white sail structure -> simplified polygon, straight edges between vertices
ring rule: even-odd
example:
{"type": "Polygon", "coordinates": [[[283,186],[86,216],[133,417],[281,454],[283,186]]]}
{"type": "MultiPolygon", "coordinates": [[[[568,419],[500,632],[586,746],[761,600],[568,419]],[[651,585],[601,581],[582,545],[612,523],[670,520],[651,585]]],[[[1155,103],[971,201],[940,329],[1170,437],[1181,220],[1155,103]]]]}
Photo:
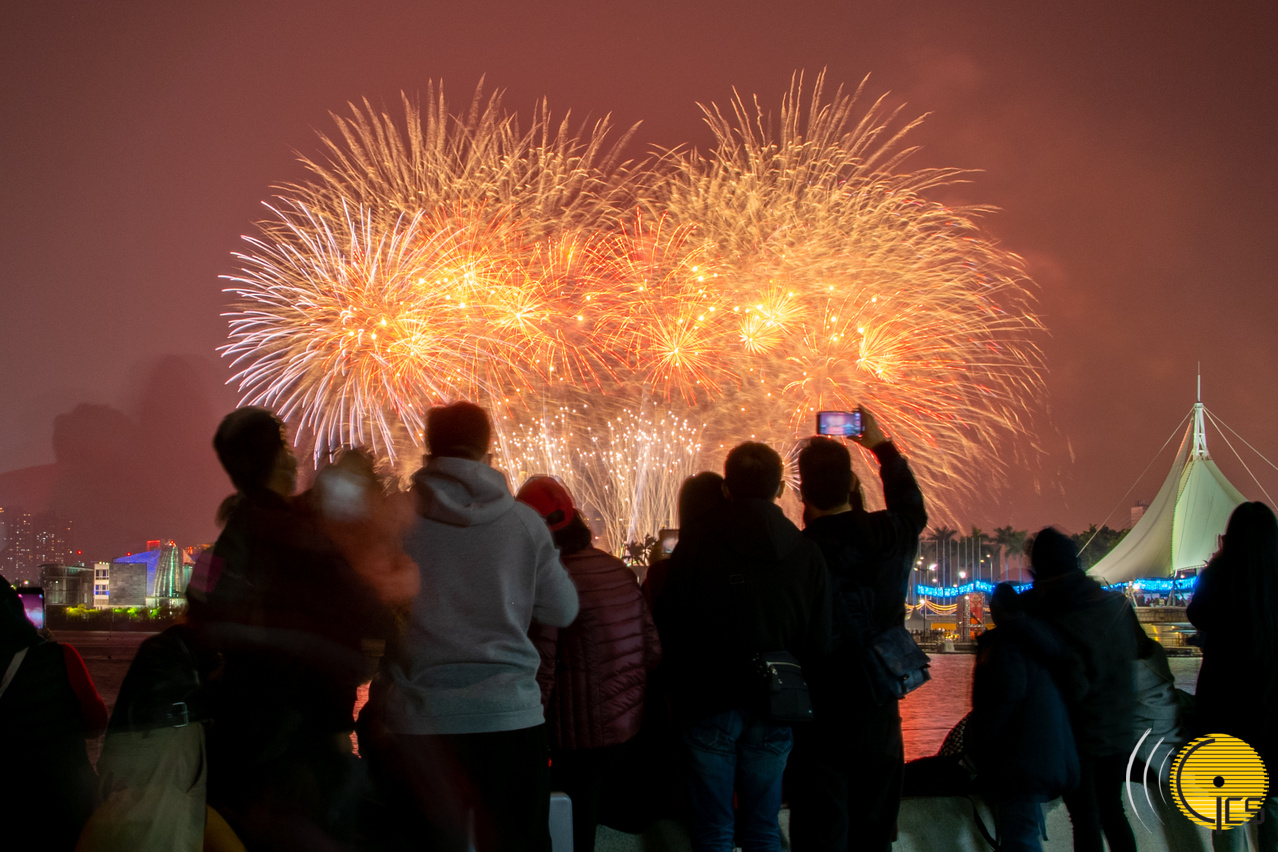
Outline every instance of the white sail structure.
{"type": "Polygon", "coordinates": [[[1128,582],[1132,580],[1173,577],[1177,571],[1203,567],[1218,549],[1218,541],[1234,508],[1247,499],[1226,478],[1211,458],[1206,446],[1203,404],[1197,402],[1172,468],[1157,495],[1135,526],[1114,549],[1086,573],[1106,585],[1128,582]]]}

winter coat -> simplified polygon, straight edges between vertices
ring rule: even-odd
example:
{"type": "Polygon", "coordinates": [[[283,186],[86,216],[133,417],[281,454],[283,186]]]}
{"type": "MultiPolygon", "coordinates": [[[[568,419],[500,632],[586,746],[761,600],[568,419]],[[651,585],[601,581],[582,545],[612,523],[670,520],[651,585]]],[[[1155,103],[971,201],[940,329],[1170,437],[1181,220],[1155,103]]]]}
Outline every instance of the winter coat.
{"type": "Polygon", "coordinates": [[[1136,657],[1135,614],[1126,598],[1120,594],[1106,591],[1080,570],[1071,570],[1049,578],[1038,577],[1023,598],[1025,609],[1051,626],[1063,639],[1081,664],[1086,686],[1079,696],[1069,701],[1075,739],[1080,756],[1093,758],[1128,754],[1132,747],[1131,735],[1134,707],[1133,662],[1136,657]]]}
{"type": "Polygon", "coordinates": [[[577,590],[579,601],[578,617],[566,628],[554,628],[534,622],[532,634],[541,656],[538,678],[553,744],[562,749],[600,748],[626,742],[638,733],[642,718],[648,672],[660,661],[661,648],[656,629],[633,573],[619,559],[592,547],[560,556],[577,590]]]}
{"type": "Polygon", "coordinates": [[[803,536],[772,500],[736,498],[716,512],[696,535],[683,535],[671,556],[669,575],[655,614],[670,678],[671,701],[678,716],[689,724],[730,710],[755,708],[759,701],[757,678],[753,676],[753,659],[760,653],[783,650],[794,654],[805,667],[822,660],[829,652],[831,604],[826,567],[818,547],[803,536]]]}
{"type": "Polygon", "coordinates": [[[4,675],[19,652],[26,651],[0,701],[0,810],[6,818],[8,837],[20,838],[23,825],[41,840],[29,848],[70,851],[96,803],[96,775],[87,755],[86,738],[98,736],[105,725],[106,710],[74,648],[50,640],[20,648],[0,648],[0,678],[4,675]]]}
{"type": "Polygon", "coordinates": [[[542,724],[544,718],[536,676],[541,658],[528,633],[533,619],[558,628],[570,624],[577,615],[578,596],[560,560],[545,522],[530,506],[514,501],[503,474],[482,462],[446,457],[432,459],[413,477],[418,516],[406,536],[404,548],[421,572],[421,585],[402,636],[388,649],[384,664],[384,720],[392,733],[414,735],[479,733],[518,730],[542,724]]]}
{"type": "MultiPolygon", "coordinates": [[[[848,671],[860,672],[859,664],[849,666],[849,656],[858,659],[863,650],[863,639],[904,623],[906,594],[918,546],[918,537],[928,522],[923,496],[906,461],[890,442],[874,448],[880,463],[886,509],[870,513],[861,509],[815,518],[806,524],[803,534],[819,546],[829,571],[833,609],[831,674],[844,682],[848,671]]],[[[831,685],[838,693],[850,688],[857,699],[867,697],[868,681],[860,676],[851,682],[831,685]]]]}
{"type": "Polygon", "coordinates": [[[238,730],[228,743],[245,755],[278,747],[295,735],[312,736],[352,730],[357,688],[370,674],[361,641],[377,621],[381,608],[307,510],[303,500],[291,501],[271,491],[239,495],[212,552],[200,557],[188,594],[189,619],[201,648],[224,655],[225,669],[219,679],[214,713],[223,731],[238,730]]]}
{"type": "Polygon", "coordinates": [[[1224,733],[1238,737],[1254,747],[1268,768],[1278,767],[1278,669],[1278,661],[1267,656],[1252,639],[1252,628],[1238,603],[1247,592],[1235,586],[1227,564],[1218,556],[1199,576],[1194,596],[1186,615],[1199,631],[1203,653],[1195,694],[1195,734],[1224,733]]]}
{"type": "Polygon", "coordinates": [[[966,730],[965,747],[977,769],[979,784],[994,795],[1051,799],[1078,786],[1080,766],[1066,703],[1059,681],[1064,681],[1067,693],[1076,688],[1071,673],[1072,655],[1061,639],[1046,625],[1029,616],[1022,615],[1005,620],[979,637],[972,696],[973,708],[966,730]]]}

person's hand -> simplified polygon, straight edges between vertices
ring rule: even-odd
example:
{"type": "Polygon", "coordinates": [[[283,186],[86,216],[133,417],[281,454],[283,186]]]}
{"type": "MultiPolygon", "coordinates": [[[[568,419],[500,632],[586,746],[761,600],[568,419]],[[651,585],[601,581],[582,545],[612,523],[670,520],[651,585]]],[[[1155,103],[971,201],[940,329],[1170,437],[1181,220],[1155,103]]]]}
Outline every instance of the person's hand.
{"type": "Polygon", "coordinates": [[[861,416],[863,430],[861,435],[853,439],[858,443],[872,450],[889,440],[870,411],[863,406],[858,406],[858,410],[861,416]]]}

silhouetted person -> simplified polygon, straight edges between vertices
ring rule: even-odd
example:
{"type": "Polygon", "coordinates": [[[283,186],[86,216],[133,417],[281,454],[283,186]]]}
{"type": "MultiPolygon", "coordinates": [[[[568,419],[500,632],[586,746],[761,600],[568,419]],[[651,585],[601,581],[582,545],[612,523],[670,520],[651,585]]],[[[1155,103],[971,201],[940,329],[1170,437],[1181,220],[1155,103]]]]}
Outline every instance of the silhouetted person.
{"type": "Polygon", "coordinates": [[[1076,698],[1067,697],[1081,769],[1079,788],[1063,796],[1072,822],[1075,849],[1100,852],[1107,840],[1111,852],[1133,852],[1136,848],[1134,835],[1125,815],[1122,796],[1127,764],[1132,746],[1131,733],[1134,705],[1132,662],[1137,658],[1132,624],[1136,616],[1123,594],[1107,591],[1082,571],[1073,541],[1050,526],[1037,533],[1031,551],[1032,588],[1023,595],[1025,610],[1051,625],[1080,660],[1086,679],[1085,687],[1076,698]]]}
{"type": "Polygon", "coordinates": [[[290,499],[296,482],[296,462],[285,440],[282,425],[268,410],[250,407],[236,410],[223,419],[214,437],[214,449],[237,490],[222,506],[225,527],[208,558],[196,569],[188,593],[190,621],[203,648],[222,653],[224,668],[216,677],[210,710],[215,721],[208,734],[210,804],[222,813],[251,847],[278,848],[311,842],[307,838],[325,834],[345,838],[355,832],[359,765],[349,750],[356,690],[368,671],[361,640],[381,615],[371,592],[358,581],[311,511],[290,499]]]}
{"type": "Polygon", "coordinates": [[[99,736],[106,727],[107,712],[78,653],[70,646],[42,639],[25,614],[21,600],[7,579],[0,576],[0,764],[0,814],[7,843],[26,835],[37,839],[31,847],[59,852],[72,850],[95,805],[97,777],[88,759],[85,739],[99,736]]]}
{"type": "Polygon", "coordinates": [[[667,585],[655,605],[674,705],[688,752],[692,843],[696,852],[727,852],[734,847],[734,788],[740,812],[740,842],[748,852],[780,849],[778,818],[783,771],[793,742],[792,728],[764,716],[765,695],[754,665],[756,655],[785,650],[807,667],[829,653],[830,601],[826,569],[820,552],[784,515],[775,502],[782,489],[782,458],[762,443],[744,443],[731,450],[725,462],[724,489],[729,500],[696,534],[682,535],[672,555],[667,585]]]}
{"type": "MultiPolygon", "coordinates": [[[[679,535],[696,537],[708,529],[710,519],[726,505],[722,475],[709,471],[703,471],[686,479],[682,485],[678,497],[679,535]]],[[[670,566],[669,554],[661,553],[662,542],[658,542],[654,549],[656,552],[642,583],[645,600],[651,608],[664,588],[670,566]]]]}
{"type": "Polygon", "coordinates": [[[1057,679],[1064,681],[1069,691],[1081,687],[1081,673],[1068,649],[1051,628],[1023,612],[1016,591],[1008,582],[997,585],[989,603],[996,627],[979,636],[972,695],[973,709],[966,728],[965,750],[976,770],[978,783],[994,809],[1000,851],[1017,852],[1042,849],[1043,825],[1041,804],[1077,787],[1080,771],[1068,710],[1057,679]]]}
{"type": "Polygon", "coordinates": [[[421,586],[402,634],[389,648],[369,699],[383,734],[368,746],[392,825],[388,846],[461,852],[467,848],[467,822],[473,813],[475,847],[479,852],[550,851],[548,750],[537,673],[541,658],[528,634],[533,619],[550,626],[567,627],[577,614],[578,596],[561,563],[545,521],[530,507],[514,500],[502,473],[488,466],[491,426],[486,412],[470,402],[432,408],[427,416],[425,465],[413,478],[417,515],[408,531],[404,548],[420,570],[421,586]]]}
{"type": "Polygon", "coordinates": [[[638,734],[643,717],[648,672],[658,664],[661,652],[657,632],[632,571],[619,559],[592,546],[592,534],[565,487],[549,476],[533,477],[521,487],[515,499],[534,508],[545,521],[579,596],[579,612],[571,625],[559,629],[533,622],[532,636],[542,658],[538,674],[551,742],[551,778],[554,789],[565,791],[572,800],[573,852],[594,851],[601,795],[625,746],[638,734]]]}
{"type": "MultiPolygon", "coordinates": [[[[1230,516],[1221,548],[1201,574],[1186,615],[1200,632],[1203,655],[1196,688],[1196,736],[1221,733],[1241,738],[1257,751],[1270,774],[1270,788],[1258,826],[1260,850],[1278,850],[1278,798],[1275,794],[1275,774],[1278,770],[1278,521],[1270,507],[1257,501],[1240,504],[1230,516]]],[[[1218,850],[1247,848],[1243,828],[1214,833],[1213,846],[1218,850]]]]}
{"type": "Polygon", "coordinates": [[[805,508],[805,537],[819,546],[829,570],[834,609],[833,652],[827,663],[814,669],[811,676],[815,717],[811,726],[798,730],[791,780],[791,839],[797,852],[810,850],[887,849],[892,842],[900,802],[904,760],[900,714],[897,699],[877,695],[863,666],[870,638],[890,628],[904,625],[905,599],[921,532],[928,522],[923,497],[906,460],[887,438],[871,413],[861,408],[865,433],[854,440],[873,451],[879,461],[886,508],[876,512],[866,512],[847,446],[840,441],[814,436],[799,455],[800,489],[805,508]]]}
{"type": "Polygon", "coordinates": [[[134,656],[118,692],[98,764],[102,802],[82,834],[77,852],[201,852],[206,849],[207,795],[206,725],[211,721],[204,687],[219,664],[214,651],[202,649],[189,625],[179,623],[144,641],[134,656]]]}

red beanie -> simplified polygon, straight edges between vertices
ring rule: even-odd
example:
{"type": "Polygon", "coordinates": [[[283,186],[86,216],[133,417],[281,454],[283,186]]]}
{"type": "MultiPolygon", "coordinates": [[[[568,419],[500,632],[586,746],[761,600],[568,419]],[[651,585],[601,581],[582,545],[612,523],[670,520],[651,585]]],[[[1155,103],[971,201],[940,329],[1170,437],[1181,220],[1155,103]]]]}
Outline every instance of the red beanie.
{"type": "Polygon", "coordinates": [[[552,532],[560,530],[567,526],[576,515],[571,495],[561,483],[552,476],[533,476],[525,482],[516,495],[516,499],[534,508],[545,521],[552,532]]]}

